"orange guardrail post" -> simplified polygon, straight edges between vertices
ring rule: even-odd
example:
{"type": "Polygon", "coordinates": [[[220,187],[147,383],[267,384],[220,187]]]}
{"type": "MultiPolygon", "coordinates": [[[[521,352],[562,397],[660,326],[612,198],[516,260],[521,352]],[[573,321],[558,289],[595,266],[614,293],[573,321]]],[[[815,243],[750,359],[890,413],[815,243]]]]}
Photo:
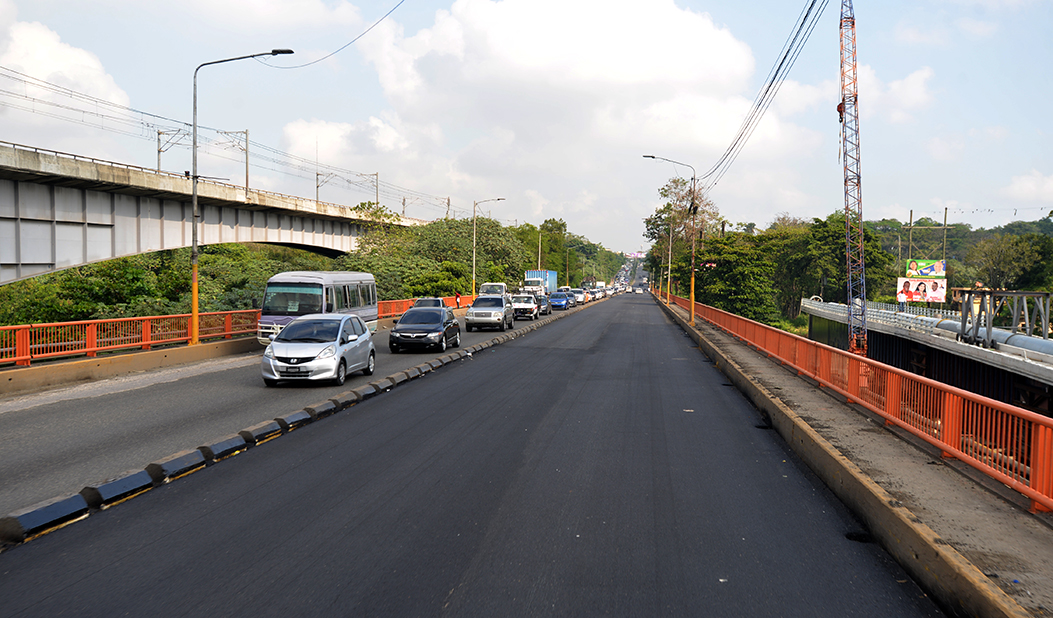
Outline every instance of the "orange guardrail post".
{"type": "MultiPolygon", "coordinates": [[[[884,406],[885,413],[888,417],[899,419],[901,415],[902,399],[902,379],[899,374],[892,372],[886,372],[886,382],[884,406]]],[[[894,425],[890,420],[886,420],[886,425],[894,425]]]]}
{"type": "Polygon", "coordinates": [[[225,339],[232,339],[232,314],[229,312],[227,312],[224,318],[224,331],[225,339]]]}
{"type": "MultiPolygon", "coordinates": [[[[1038,424],[1033,424],[1032,430],[1030,488],[1046,496],[1053,496],[1053,428],[1038,424]]],[[[1053,510],[1035,500],[1031,500],[1031,512],[1049,512],[1053,510]]]]}
{"type": "Polygon", "coordinates": [[[16,365],[29,366],[31,357],[30,348],[29,326],[16,330],[16,350],[15,354],[18,359],[16,365]]]}
{"type": "Polygon", "coordinates": [[[86,347],[88,357],[95,357],[97,349],[97,324],[93,322],[87,325],[85,331],[85,349],[86,347]]]}
{"type": "MultiPolygon", "coordinates": [[[[941,425],[939,439],[948,446],[961,451],[963,399],[952,392],[944,392],[942,396],[941,425]]],[[[956,458],[953,454],[943,450],[940,455],[944,458],[956,458]]]]}
{"type": "Polygon", "coordinates": [[[152,325],[152,320],[146,319],[141,322],[141,338],[142,344],[141,349],[146,350],[151,349],[152,325]]]}

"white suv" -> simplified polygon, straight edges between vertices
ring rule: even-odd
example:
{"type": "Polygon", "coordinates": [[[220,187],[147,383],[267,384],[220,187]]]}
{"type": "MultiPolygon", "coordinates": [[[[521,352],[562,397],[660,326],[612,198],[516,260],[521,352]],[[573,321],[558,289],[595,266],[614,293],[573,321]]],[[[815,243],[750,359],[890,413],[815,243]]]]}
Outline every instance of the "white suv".
{"type": "Polygon", "coordinates": [[[477,297],[473,304],[469,307],[465,315],[465,327],[467,332],[471,332],[473,328],[482,327],[495,327],[502,331],[514,327],[514,312],[510,300],[504,296],[498,295],[486,295],[477,297]]]}

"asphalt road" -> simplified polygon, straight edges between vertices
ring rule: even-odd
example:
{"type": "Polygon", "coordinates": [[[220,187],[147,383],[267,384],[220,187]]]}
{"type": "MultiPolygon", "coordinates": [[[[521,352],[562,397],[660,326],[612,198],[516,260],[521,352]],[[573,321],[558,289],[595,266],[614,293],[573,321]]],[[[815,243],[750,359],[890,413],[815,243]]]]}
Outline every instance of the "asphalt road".
{"type": "MultiPolygon", "coordinates": [[[[436,351],[413,351],[392,355],[387,347],[387,332],[394,320],[384,319],[374,338],[377,354],[376,373],[371,377],[354,374],[341,387],[322,384],[282,383],[278,388],[265,388],[259,368],[263,347],[256,353],[132,375],[35,394],[0,399],[0,516],[57,496],[78,492],[87,485],[112,478],[126,471],[143,469],[146,465],[180,451],[208,444],[258,423],[282,416],[383,376],[390,375],[442,355],[436,351]]],[[[462,346],[470,346],[496,336],[497,330],[465,332],[462,319],[462,346]]],[[[519,320],[517,327],[531,322],[519,320]]]]}
{"type": "Polygon", "coordinates": [[[794,457],[774,432],[761,428],[757,413],[645,295],[623,295],[503,345],[488,349],[336,415],[0,555],[0,616],[222,615],[373,616],[939,616],[939,611],[877,545],[848,539],[862,532],[850,515],[794,457]]]}

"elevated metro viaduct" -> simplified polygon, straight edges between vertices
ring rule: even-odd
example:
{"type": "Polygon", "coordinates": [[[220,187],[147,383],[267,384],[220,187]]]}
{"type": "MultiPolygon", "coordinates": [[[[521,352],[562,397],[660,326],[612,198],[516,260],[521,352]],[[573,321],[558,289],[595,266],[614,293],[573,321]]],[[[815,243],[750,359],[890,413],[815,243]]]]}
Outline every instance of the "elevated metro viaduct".
{"type": "MultiPolygon", "coordinates": [[[[192,246],[192,181],[188,175],[165,172],[13,144],[0,141],[0,284],[59,270],[118,257],[192,246]]],[[[351,207],[199,179],[198,196],[200,215],[199,243],[203,245],[236,242],[260,242],[303,247],[331,256],[354,250],[367,222],[351,207]]],[[[422,220],[401,218],[401,225],[422,225],[422,220]]]]}

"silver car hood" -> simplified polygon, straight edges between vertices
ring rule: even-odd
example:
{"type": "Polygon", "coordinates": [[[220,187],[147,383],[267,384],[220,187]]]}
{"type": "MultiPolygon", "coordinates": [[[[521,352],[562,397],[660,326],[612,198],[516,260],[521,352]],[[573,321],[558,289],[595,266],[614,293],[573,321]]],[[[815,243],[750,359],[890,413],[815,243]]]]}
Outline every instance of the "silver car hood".
{"type": "Polygon", "coordinates": [[[290,342],[272,341],[270,345],[275,356],[298,358],[312,358],[316,356],[329,345],[335,345],[335,341],[322,343],[306,342],[290,342]]]}

